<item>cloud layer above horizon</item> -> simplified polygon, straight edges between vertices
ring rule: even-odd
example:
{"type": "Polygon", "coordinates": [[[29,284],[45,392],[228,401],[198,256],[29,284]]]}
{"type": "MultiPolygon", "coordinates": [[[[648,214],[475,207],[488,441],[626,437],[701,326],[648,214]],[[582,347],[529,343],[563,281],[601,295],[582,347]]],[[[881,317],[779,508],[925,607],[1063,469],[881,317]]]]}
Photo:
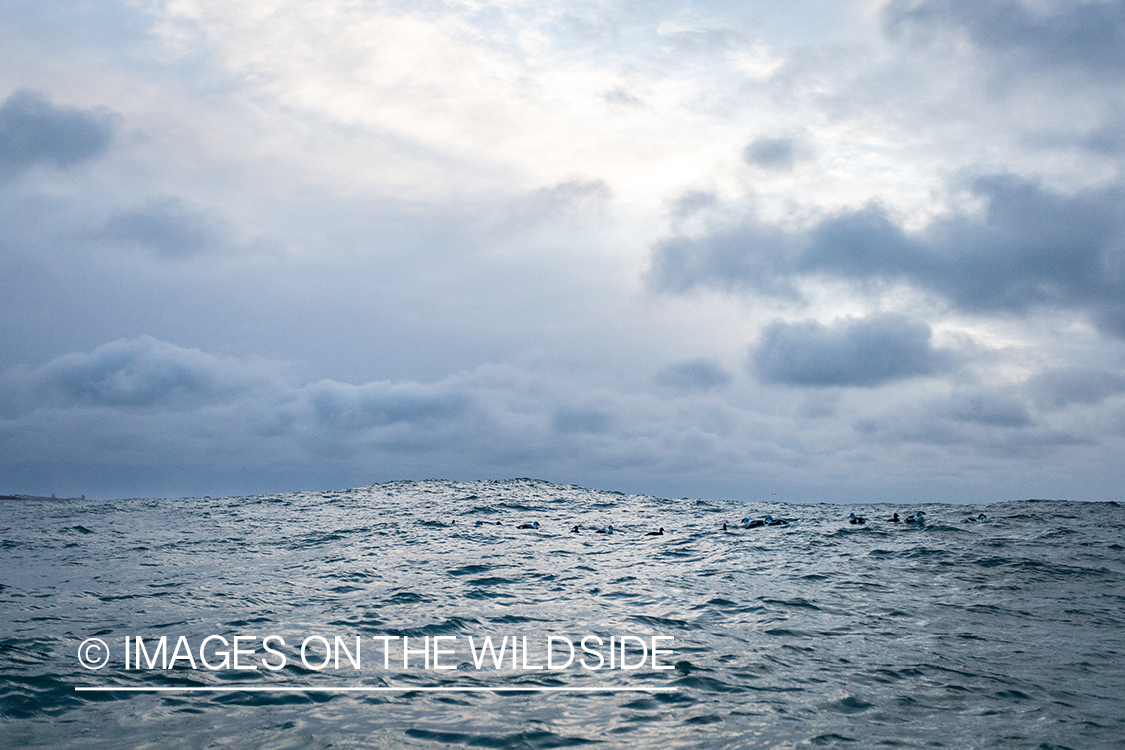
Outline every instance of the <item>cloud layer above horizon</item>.
{"type": "Polygon", "coordinates": [[[0,16],[0,242],[0,492],[112,495],[222,494],[340,487],[401,478],[534,478],[659,495],[812,501],[981,501],[1033,497],[1120,500],[1125,423],[1125,0],[967,2],[962,0],[805,0],[798,2],[375,3],[176,0],[157,4],[14,1],[0,16]]]}

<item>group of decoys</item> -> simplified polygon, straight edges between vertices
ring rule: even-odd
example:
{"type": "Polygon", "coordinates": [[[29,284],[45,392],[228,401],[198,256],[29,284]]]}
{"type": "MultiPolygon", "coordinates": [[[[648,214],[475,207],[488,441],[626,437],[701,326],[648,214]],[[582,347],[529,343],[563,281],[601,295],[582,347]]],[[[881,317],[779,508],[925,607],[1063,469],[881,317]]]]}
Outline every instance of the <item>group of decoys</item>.
{"type": "MultiPolygon", "coordinates": [[[[886,522],[899,523],[899,522],[923,524],[924,522],[925,511],[917,511],[914,515],[902,519],[896,511],[892,517],[885,519],[886,522]]],[[[853,512],[849,514],[849,523],[854,525],[861,524],[866,524],[866,518],[858,516],[853,512]]]]}
{"type": "Polygon", "coordinates": [[[740,522],[744,528],[756,528],[764,526],[786,526],[789,522],[782,519],[774,519],[770,514],[763,517],[765,518],[752,520],[746,517],[740,522]]]}
{"type": "MultiPolygon", "coordinates": [[[[611,524],[602,528],[594,530],[594,533],[603,534],[612,534],[616,531],[611,524]]],[[[643,535],[647,536],[660,536],[664,535],[664,528],[660,527],[658,531],[650,531],[643,535]]],[[[572,528],[570,533],[581,533],[581,527],[577,524],[572,528]]]]}
{"type": "MultiPolygon", "coordinates": [[[[890,518],[885,519],[886,522],[898,523],[900,522],[909,523],[924,524],[925,511],[917,511],[913,516],[909,516],[905,518],[900,518],[899,513],[895,512],[890,518]]],[[[962,523],[969,523],[986,522],[987,516],[983,513],[979,513],[978,516],[963,519],[962,523]]],[[[854,525],[859,524],[866,524],[866,518],[858,516],[853,512],[849,514],[849,523],[854,525]]]]}
{"type": "MultiPolygon", "coordinates": [[[[749,529],[770,526],[785,526],[789,525],[789,521],[784,519],[774,519],[771,515],[767,515],[762,518],[752,520],[748,517],[744,517],[741,521],[739,525],[743,528],[749,529]]],[[[723,521],[721,530],[725,531],[728,530],[728,525],[723,521]]]]}
{"type": "MultiPolygon", "coordinates": [[[[743,528],[747,529],[776,526],[788,526],[790,521],[783,519],[774,519],[771,515],[767,515],[762,518],[753,520],[744,516],[739,525],[743,528]]],[[[918,510],[911,516],[903,518],[896,512],[884,521],[892,523],[924,524],[925,511],[918,510]]],[[[866,518],[851,512],[848,519],[849,524],[856,525],[864,525],[868,522],[866,518]]],[[[979,513],[977,517],[964,519],[962,523],[973,523],[987,521],[985,513],[979,513]]],[[[517,529],[536,530],[540,529],[538,521],[519,525],[517,529]]],[[[612,534],[616,531],[611,524],[593,531],[599,534],[612,534]]],[[[660,526],[659,530],[647,532],[644,536],[664,536],[664,528],[660,526]]],[[[581,525],[576,524],[569,533],[581,533],[581,525]]],[[[484,521],[477,520],[474,525],[478,527],[486,525],[484,521]]],[[[721,530],[726,531],[728,527],[727,523],[723,521],[721,530]]],[[[503,525],[500,521],[496,521],[494,525],[503,525]]]]}
{"type": "MultiPolygon", "coordinates": [[[[595,528],[594,533],[605,534],[612,534],[616,531],[611,524],[596,530],[595,528]]],[[[660,536],[664,535],[664,528],[660,527],[658,531],[651,531],[646,533],[645,536],[660,536]]],[[[570,533],[581,533],[581,526],[576,524],[572,529],[570,533]]]]}
{"type": "MultiPolygon", "coordinates": [[[[538,521],[527,523],[523,523],[515,528],[525,530],[538,530],[540,527],[538,521]]],[[[611,524],[604,527],[594,530],[594,533],[605,534],[612,534],[616,531],[611,524]]],[[[473,525],[477,527],[488,525],[504,525],[499,520],[494,523],[486,523],[482,520],[477,520],[473,525]]],[[[664,536],[664,528],[660,526],[659,530],[647,532],[645,536],[664,536]]],[[[581,526],[576,524],[570,531],[570,533],[581,533],[581,526]]]]}

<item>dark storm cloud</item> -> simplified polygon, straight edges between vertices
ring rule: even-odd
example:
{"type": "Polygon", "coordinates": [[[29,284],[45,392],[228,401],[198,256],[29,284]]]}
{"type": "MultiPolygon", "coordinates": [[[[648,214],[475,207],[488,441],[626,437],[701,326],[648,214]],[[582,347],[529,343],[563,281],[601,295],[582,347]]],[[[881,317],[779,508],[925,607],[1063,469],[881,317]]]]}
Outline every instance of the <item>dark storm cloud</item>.
{"type": "Polygon", "coordinates": [[[1125,3],[1120,0],[1057,3],[1047,12],[1033,11],[1017,0],[982,2],[975,0],[895,0],[883,10],[884,29],[892,37],[908,36],[917,41],[927,41],[943,30],[959,30],[966,34],[976,46],[994,53],[1027,70],[1048,66],[1063,66],[1117,79],[1125,73],[1125,3]]]}
{"type": "Polygon", "coordinates": [[[671,363],[664,367],[657,375],[655,380],[659,385],[682,392],[705,391],[728,385],[731,381],[731,375],[722,368],[719,363],[710,359],[700,358],[671,363]]]}
{"type": "Polygon", "coordinates": [[[168,259],[185,258],[216,249],[226,244],[225,232],[221,221],[200,211],[193,209],[179,199],[164,199],[139,208],[120,212],[112,216],[104,225],[94,232],[94,238],[105,243],[141,250],[168,259]]]}
{"type": "Polygon", "coordinates": [[[702,237],[673,237],[656,244],[649,278],[656,287],[681,292],[696,286],[775,293],[792,292],[794,278],[829,277],[864,284],[875,282],[905,282],[941,296],[962,310],[979,313],[1022,313],[1039,306],[1086,312],[1103,331],[1125,338],[1125,196],[1118,185],[1064,194],[1009,175],[978,178],[969,188],[988,205],[981,217],[959,214],[936,221],[922,232],[906,233],[878,203],[829,217],[802,233],[788,233],[755,220],[702,237]]]}
{"type": "Polygon", "coordinates": [[[751,352],[751,367],[763,381],[778,384],[822,387],[841,386],[873,387],[891,381],[937,373],[949,364],[948,354],[932,348],[930,327],[924,323],[893,314],[880,314],[862,318],[844,318],[827,325],[811,320],[792,323],[777,320],[765,327],[760,340],[751,352]]]}
{"type": "Polygon", "coordinates": [[[42,94],[27,90],[20,90],[10,95],[0,107],[0,177],[19,175],[38,164],[47,164],[62,168],[69,167],[103,153],[111,144],[114,132],[112,115],[104,110],[84,110],[52,105],[42,94]]]}

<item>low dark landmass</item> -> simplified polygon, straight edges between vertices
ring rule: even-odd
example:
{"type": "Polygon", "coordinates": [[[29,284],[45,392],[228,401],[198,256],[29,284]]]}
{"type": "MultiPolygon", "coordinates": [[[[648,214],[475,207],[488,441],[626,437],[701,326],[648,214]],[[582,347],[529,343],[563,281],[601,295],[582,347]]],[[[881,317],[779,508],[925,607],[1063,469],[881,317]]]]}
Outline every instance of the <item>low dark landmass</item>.
{"type": "Polygon", "coordinates": [[[39,496],[19,494],[4,494],[0,496],[0,500],[30,500],[34,501],[41,500],[66,500],[85,501],[85,495],[73,497],[56,497],[55,495],[47,496],[39,496]]]}

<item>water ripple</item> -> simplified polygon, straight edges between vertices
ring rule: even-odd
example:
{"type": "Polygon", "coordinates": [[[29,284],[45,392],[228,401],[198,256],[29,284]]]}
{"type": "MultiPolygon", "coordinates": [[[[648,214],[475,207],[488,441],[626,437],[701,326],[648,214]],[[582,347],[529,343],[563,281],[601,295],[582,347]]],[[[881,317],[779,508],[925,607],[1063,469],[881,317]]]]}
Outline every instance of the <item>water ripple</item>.
{"type": "Polygon", "coordinates": [[[1118,505],[1021,500],[984,506],[920,505],[928,521],[921,527],[882,521],[903,505],[801,506],[651,498],[522,479],[480,482],[397,482],[347,490],[244,497],[37,503],[0,500],[0,738],[5,746],[90,748],[215,747],[252,743],[262,747],[795,747],[799,746],[1114,747],[1125,734],[1124,694],[1125,508],[1118,505]],[[426,637],[584,637],[672,635],[670,671],[523,670],[509,661],[479,670],[461,653],[456,671],[376,670],[347,675],[348,684],[409,686],[404,693],[91,694],[74,692],[75,685],[173,686],[339,684],[343,675],[299,664],[301,638],[310,635],[426,637]],[[74,653],[84,638],[161,637],[240,633],[284,635],[289,665],[279,673],[175,669],[90,672],[79,667],[74,653]],[[640,686],[678,688],[675,693],[433,693],[419,688],[444,685],[573,687],[640,686]],[[792,520],[788,527],[741,529],[738,520],[767,514],[792,520]],[[871,519],[863,528],[845,523],[850,510],[871,519]],[[515,527],[533,520],[541,528],[523,532],[515,527]],[[986,523],[961,523],[981,511],[986,523]],[[610,523],[616,534],[594,534],[610,523]]]}

